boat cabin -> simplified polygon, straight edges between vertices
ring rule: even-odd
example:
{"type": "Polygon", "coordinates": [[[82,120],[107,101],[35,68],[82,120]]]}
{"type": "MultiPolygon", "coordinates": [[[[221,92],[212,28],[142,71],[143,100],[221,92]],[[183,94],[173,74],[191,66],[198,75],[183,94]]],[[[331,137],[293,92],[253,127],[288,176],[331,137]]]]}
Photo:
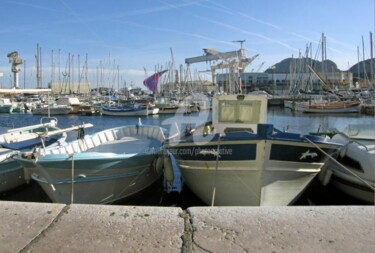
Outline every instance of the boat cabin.
{"type": "Polygon", "coordinates": [[[214,126],[217,133],[224,134],[228,132],[243,131],[247,131],[255,133],[257,130],[257,124],[266,123],[267,119],[267,98],[262,96],[248,95],[227,95],[225,96],[218,96],[213,98],[213,107],[212,122],[214,126]]]}

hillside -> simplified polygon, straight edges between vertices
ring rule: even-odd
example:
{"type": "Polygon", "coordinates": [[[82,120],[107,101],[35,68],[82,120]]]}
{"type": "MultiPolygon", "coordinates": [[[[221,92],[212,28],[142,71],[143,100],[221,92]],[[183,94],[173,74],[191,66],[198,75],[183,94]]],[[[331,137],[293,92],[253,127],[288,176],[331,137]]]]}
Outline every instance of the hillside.
{"type": "MultiPolygon", "coordinates": [[[[274,65],[275,66],[274,73],[289,73],[294,71],[297,72],[309,72],[309,70],[307,66],[310,65],[314,70],[318,72],[322,72],[322,67],[323,65],[321,61],[313,60],[310,58],[287,58],[274,65]]],[[[330,60],[326,60],[325,62],[324,60],[324,69],[328,72],[333,72],[340,71],[337,67],[337,66],[334,62],[330,60]]],[[[273,73],[273,70],[269,68],[264,72],[269,73],[273,73]]]]}
{"type": "MultiPolygon", "coordinates": [[[[348,70],[353,73],[353,77],[358,77],[358,71],[359,69],[359,74],[362,79],[365,75],[365,73],[367,77],[370,77],[371,73],[371,59],[368,59],[364,61],[361,61],[353,66],[348,70]]],[[[375,66],[375,60],[373,60],[374,68],[375,66]]]]}

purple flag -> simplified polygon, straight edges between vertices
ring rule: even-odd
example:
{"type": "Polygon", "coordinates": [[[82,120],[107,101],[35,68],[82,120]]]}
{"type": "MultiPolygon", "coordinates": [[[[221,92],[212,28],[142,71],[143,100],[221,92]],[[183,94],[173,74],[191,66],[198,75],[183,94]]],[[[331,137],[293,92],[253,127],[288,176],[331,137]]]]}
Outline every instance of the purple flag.
{"type": "Polygon", "coordinates": [[[161,75],[168,71],[169,70],[163,70],[165,71],[161,71],[154,74],[144,80],[143,83],[149,90],[153,92],[157,92],[157,89],[159,78],[161,75]]]}

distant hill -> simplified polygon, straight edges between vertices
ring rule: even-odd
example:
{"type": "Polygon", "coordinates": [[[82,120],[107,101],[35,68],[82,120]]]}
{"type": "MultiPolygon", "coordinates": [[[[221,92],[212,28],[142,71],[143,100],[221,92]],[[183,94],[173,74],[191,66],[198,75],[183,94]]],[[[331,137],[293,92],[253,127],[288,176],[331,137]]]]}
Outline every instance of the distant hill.
{"type": "MultiPolygon", "coordinates": [[[[287,58],[275,64],[275,69],[268,69],[263,72],[268,73],[290,73],[293,68],[297,72],[303,72],[308,73],[309,71],[307,65],[311,65],[314,70],[318,72],[322,72],[322,61],[313,60],[310,58],[287,58]]],[[[367,59],[356,64],[349,68],[348,71],[352,73],[354,78],[358,77],[358,69],[359,71],[359,76],[364,79],[365,73],[368,79],[371,73],[371,59],[367,59]]],[[[330,60],[324,61],[325,65],[324,67],[327,72],[332,72],[341,71],[334,62],[330,60]]],[[[374,68],[374,75],[375,73],[375,59],[373,60],[374,68]]]]}
{"type": "MultiPolygon", "coordinates": [[[[323,65],[321,61],[314,60],[310,58],[286,58],[280,62],[275,64],[275,68],[274,70],[269,68],[264,72],[267,73],[289,73],[294,70],[294,71],[299,72],[305,72],[305,73],[309,72],[309,70],[307,66],[310,65],[314,70],[318,72],[322,72],[322,69],[323,65]]],[[[326,60],[325,62],[324,60],[324,67],[325,71],[330,72],[335,72],[340,71],[337,67],[337,66],[334,62],[330,60],[326,60]]]]}
{"type": "MultiPolygon", "coordinates": [[[[348,70],[353,73],[353,77],[358,77],[358,71],[359,69],[359,74],[362,79],[366,73],[367,77],[370,77],[371,71],[371,59],[368,59],[364,61],[361,61],[353,66],[348,70]]],[[[372,67],[375,67],[375,58],[373,61],[374,66],[372,67]]]]}

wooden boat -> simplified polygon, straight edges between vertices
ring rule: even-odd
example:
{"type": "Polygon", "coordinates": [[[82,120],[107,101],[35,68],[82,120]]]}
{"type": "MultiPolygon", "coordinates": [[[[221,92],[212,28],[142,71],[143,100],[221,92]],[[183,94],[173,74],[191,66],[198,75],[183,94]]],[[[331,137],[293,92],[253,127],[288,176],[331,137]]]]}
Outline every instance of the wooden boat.
{"type": "MultiPolygon", "coordinates": [[[[18,152],[31,150],[37,146],[46,146],[55,145],[58,143],[64,143],[67,134],[60,133],[49,136],[45,138],[40,138],[45,132],[58,130],[56,119],[52,119],[47,123],[43,123],[35,125],[14,129],[8,130],[8,132],[0,135],[0,192],[4,192],[17,187],[25,183],[23,167],[14,160],[13,158],[18,152]]],[[[44,117],[42,121],[47,120],[44,117]]]]}
{"type": "Polygon", "coordinates": [[[337,101],[333,102],[300,102],[296,104],[297,106],[296,110],[299,111],[307,113],[356,113],[360,112],[361,108],[361,102],[359,101],[337,101]]]}
{"type": "Polygon", "coordinates": [[[96,114],[96,110],[95,110],[94,106],[87,104],[89,105],[84,105],[84,104],[82,105],[78,108],[77,113],[81,115],[88,115],[88,116],[96,114]]]}
{"type": "Polygon", "coordinates": [[[165,136],[162,128],[156,126],[132,125],[105,130],[91,135],[87,135],[65,145],[52,148],[40,149],[35,152],[24,153],[14,158],[24,166],[27,174],[37,181],[53,202],[63,203],[107,204],[128,197],[148,187],[161,177],[162,170],[161,166],[156,166],[158,158],[161,152],[165,136]]]}
{"type": "Polygon", "coordinates": [[[374,193],[375,185],[375,132],[374,125],[370,124],[350,124],[341,132],[335,130],[336,134],[331,138],[335,141],[344,145],[343,150],[337,158],[337,162],[329,162],[326,168],[319,177],[324,185],[329,183],[348,195],[362,201],[369,203],[374,204],[375,197],[374,193]]]}
{"type": "Polygon", "coordinates": [[[330,154],[334,153],[342,145],[332,142],[329,138],[278,131],[272,124],[266,124],[267,108],[267,100],[264,96],[244,95],[227,95],[214,97],[213,104],[212,122],[190,131],[184,136],[170,141],[166,147],[174,156],[179,166],[185,183],[198,197],[208,205],[231,206],[282,206],[292,204],[320,171],[327,158],[317,147],[330,154]]]}

